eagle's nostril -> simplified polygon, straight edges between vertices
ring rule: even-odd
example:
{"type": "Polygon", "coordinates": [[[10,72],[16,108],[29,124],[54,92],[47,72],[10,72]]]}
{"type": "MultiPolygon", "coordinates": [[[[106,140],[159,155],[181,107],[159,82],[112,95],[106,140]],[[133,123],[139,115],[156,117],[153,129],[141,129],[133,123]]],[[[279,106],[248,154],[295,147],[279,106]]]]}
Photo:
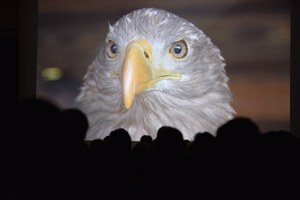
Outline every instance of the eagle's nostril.
{"type": "Polygon", "coordinates": [[[145,58],[149,59],[151,57],[149,55],[145,50],[144,53],[145,58]]]}

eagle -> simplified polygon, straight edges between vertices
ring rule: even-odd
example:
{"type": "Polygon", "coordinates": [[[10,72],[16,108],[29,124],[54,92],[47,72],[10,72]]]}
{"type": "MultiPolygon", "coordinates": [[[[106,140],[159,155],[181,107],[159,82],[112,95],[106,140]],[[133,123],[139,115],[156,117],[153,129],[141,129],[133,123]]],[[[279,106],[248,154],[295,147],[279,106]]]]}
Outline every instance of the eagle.
{"type": "Polygon", "coordinates": [[[154,8],[143,8],[131,12],[121,18],[113,25],[108,25],[108,32],[105,41],[95,59],[88,68],[83,80],[83,84],[75,101],[78,108],[87,116],[89,123],[89,128],[86,134],[86,140],[103,139],[116,129],[126,129],[133,141],[139,141],[143,135],[149,135],[155,139],[159,128],[166,126],[178,129],[182,134],[184,139],[193,140],[195,135],[200,132],[208,132],[215,135],[218,127],[234,117],[235,112],[231,105],[232,95],[228,85],[228,78],[225,71],[225,62],[220,51],[204,33],[192,23],[176,15],[165,10],[154,8]]]}

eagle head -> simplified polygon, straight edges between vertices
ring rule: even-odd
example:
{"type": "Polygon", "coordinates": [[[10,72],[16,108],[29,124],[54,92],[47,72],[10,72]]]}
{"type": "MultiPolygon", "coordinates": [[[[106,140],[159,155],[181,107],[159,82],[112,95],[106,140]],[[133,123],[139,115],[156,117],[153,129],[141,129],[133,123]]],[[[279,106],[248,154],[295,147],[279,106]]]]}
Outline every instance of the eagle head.
{"type": "Polygon", "coordinates": [[[163,126],[172,126],[181,131],[185,139],[192,140],[197,132],[208,132],[215,134],[218,127],[233,117],[234,111],[230,104],[232,97],[227,83],[228,79],[225,72],[225,63],[220,51],[203,32],[190,22],[167,11],[153,8],[144,8],[130,13],[124,16],[113,25],[109,25],[109,29],[104,43],[95,59],[89,67],[79,94],[76,100],[78,107],[87,115],[90,126],[86,136],[87,140],[102,138],[108,135],[114,130],[122,128],[128,131],[132,140],[138,140],[144,135],[149,135],[155,138],[159,128],[163,126]]]}

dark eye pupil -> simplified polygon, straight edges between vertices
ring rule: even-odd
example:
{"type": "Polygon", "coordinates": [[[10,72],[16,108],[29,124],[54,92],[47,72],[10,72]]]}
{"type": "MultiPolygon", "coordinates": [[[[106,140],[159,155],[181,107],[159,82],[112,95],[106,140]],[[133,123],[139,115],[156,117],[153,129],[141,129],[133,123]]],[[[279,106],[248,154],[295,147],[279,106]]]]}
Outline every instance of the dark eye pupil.
{"type": "Polygon", "coordinates": [[[175,45],[174,50],[173,48],[174,52],[174,53],[178,54],[181,53],[182,49],[180,45],[175,45]]]}
{"type": "Polygon", "coordinates": [[[113,44],[110,49],[113,54],[117,53],[117,46],[114,44],[113,44]]]}

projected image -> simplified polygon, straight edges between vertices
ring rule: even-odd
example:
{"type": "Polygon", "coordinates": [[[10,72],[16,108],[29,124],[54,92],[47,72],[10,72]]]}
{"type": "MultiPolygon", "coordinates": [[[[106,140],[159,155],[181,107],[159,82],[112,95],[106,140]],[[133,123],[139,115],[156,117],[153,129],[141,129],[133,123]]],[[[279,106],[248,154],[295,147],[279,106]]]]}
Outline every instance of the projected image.
{"type": "Polygon", "coordinates": [[[61,0],[59,4],[46,0],[41,0],[39,5],[37,95],[51,100],[61,107],[65,108],[77,106],[88,115],[90,124],[87,139],[103,138],[116,128],[124,128],[130,133],[133,140],[139,140],[142,135],[149,134],[155,138],[156,131],[163,125],[175,127],[181,131],[185,139],[191,140],[196,133],[206,131],[214,134],[217,128],[225,122],[235,116],[247,116],[257,122],[262,130],[281,129],[289,130],[289,34],[289,16],[288,5],[279,2],[265,1],[227,1],[222,3],[215,1],[185,1],[183,5],[175,5],[167,1],[152,3],[131,1],[117,6],[111,2],[88,1],[83,4],[78,0],[71,3],[61,0]],[[146,7],[155,7],[160,9],[140,9],[146,7]]]}

